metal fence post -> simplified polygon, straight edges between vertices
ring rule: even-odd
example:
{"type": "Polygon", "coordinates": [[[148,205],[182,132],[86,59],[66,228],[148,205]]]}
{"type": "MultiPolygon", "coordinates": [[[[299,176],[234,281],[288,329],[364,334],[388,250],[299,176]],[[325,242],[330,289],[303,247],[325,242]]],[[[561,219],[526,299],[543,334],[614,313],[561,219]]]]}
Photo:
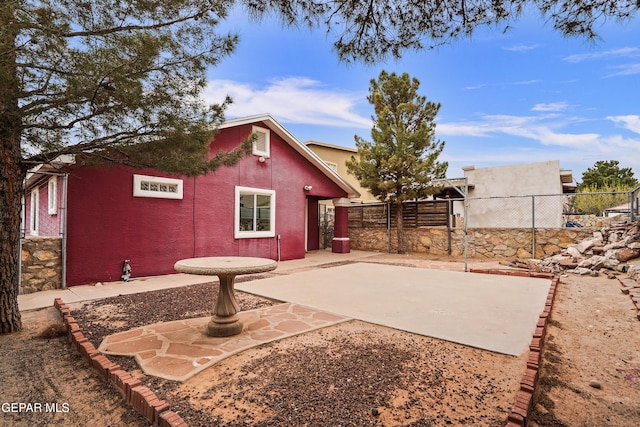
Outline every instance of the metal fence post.
{"type": "Polygon", "coordinates": [[[535,249],[535,240],[536,242],[535,235],[535,195],[532,195],[532,247],[532,258],[534,259],[536,258],[535,249]]]}
{"type": "Polygon", "coordinates": [[[391,253],[391,202],[387,202],[386,206],[387,216],[387,241],[388,253],[391,253]]]}
{"type": "Polygon", "coordinates": [[[640,191],[640,187],[638,187],[630,191],[630,222],[634,222],[636,218],[636,215],[639,211],[639,203],[638,192],[640,191]]]}

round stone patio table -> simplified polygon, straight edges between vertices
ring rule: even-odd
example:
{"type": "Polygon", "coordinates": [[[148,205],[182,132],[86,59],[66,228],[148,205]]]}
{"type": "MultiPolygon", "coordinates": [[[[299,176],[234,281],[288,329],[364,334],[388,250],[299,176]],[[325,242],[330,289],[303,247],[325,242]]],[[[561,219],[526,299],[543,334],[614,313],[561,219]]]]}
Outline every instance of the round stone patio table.
{"type": "Polygon", "coordinates": [[[240,309],[235,296],[234,283],[236,275],[261,273],[274,270],[277,266],[277,262],[271,259],[252,257],[230,257],[203,257],[186,259],[176,262],[174,266],[176,271],[183,273],[212,276],[217,276],[219,280],[219,292],[218,297],[214,304],[212,317],[207,326],[207,335],[214,337],[226,337],[242,333],[243,324],[237,315],[240,309]]]}

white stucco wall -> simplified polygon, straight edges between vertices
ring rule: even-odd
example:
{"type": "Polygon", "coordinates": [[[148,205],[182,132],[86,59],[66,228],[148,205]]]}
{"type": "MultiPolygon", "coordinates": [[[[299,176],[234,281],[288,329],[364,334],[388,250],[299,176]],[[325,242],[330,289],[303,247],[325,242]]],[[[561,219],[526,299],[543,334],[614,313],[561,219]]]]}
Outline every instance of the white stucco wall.
{"type": "MultiPolygon", "coordinates": [[[[468,179],[469,184],[475,187],[469,191],[468,228],[490,228],[494,227],[515,228],[530,228],[535,220],[535,227],[562,227],[563,223],[562,213],[564,197],[559,196],[563,191],[560,175],[559,160],[542,162],[472,169],[465,168],[464,174],[468,179]],[[536,196],[535,198],[529,197],[508,197],[511,196],[536,196]],[[542,195],[554,195],[545,197],[542,195]]],[[[460,204],[454,208],[456,213],[463,213],[463,206],[460,204]]]]}

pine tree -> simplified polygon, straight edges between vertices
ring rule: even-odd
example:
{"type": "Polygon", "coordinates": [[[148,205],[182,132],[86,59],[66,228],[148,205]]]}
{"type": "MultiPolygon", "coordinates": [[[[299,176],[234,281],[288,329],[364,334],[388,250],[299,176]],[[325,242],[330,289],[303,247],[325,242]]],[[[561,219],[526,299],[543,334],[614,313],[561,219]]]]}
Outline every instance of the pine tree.
{"type": "Polygon", "coordinates": [[[227,99],[216,105],[204,105],[199,96],[206,83],[206,69],[231,53],[237,42],[237,36],[215,34],[216,24],[224,17],[232,3],[221,1],[180,0],[121,2],[114,0],[83,0],[63,1],[31,0],[1,0],[0,12],[0,334],[21,330],[21,320],[17,302],[22,185],[28,169],[37,164],[50,162],[62,155],[80,155],[89,162],[116,162],[137,167],[148,167],[195,176],[235,162],[243,155],[248,143],[232,152],[219,153],[212,159],[208,158],[209,146],[215,128],[222,121],[227,99]]]}
{"type": "Polygon", "coordinates": [[[376,81],[371,79],[368,100],[374,107],[375,114],[371,135],[373,142],[369,142],[358,136],[354,137],[360,159],[353,158],[347,162],[348,171],[355,176],[363,187],[368,188],[375,197],[382,201],[395,203],[397,210],[398,253],[406,252],[403,224],[403,206],[402,202],[426,197],[436,191],[432,184],[433,179],[445,177],[448,163],[437,161],[446,143],[435,138],[435,118],[440,108],[441,104],[428,101],[426,97],[418,95],[419,81],[405,73],[399,76],[394,73],[389,74],[384,70],[376,81]]]}

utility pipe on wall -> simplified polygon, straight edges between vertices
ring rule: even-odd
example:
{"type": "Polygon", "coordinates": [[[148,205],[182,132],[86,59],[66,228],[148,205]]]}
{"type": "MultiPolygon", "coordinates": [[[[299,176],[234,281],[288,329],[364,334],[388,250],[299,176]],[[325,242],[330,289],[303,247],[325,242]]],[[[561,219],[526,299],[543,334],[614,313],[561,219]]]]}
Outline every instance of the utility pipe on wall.
{"type": "Polygon", "coordinates": [[[63,192],[62,215],[62,228],[61,232],[62,236],[61,247],[61,285],[62,289],[67,289],[66,271],[67,273],[67,206],[68,200],[67,196],[68,186],[68,172],[63,175],[63,192]]]}
{"type": "Polygon", "coordinates": [[[280,242],[281,240],[281,236],[279,233],[277,236],[277,261],[280,262],[281,258],[281,246],[280,242]]]}

